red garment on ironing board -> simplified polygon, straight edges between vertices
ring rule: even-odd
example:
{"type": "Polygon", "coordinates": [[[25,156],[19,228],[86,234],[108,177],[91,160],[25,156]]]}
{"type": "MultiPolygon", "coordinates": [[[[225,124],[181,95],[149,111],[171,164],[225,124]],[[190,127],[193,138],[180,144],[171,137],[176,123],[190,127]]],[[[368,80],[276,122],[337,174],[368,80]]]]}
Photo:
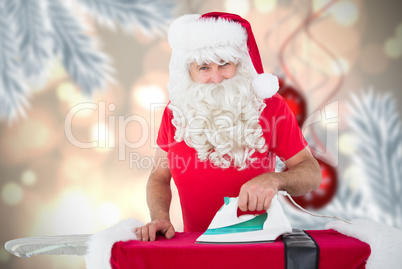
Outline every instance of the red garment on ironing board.
{"type": "Polygon", "coordinates": [[[264,100],[266,106],[260,118],[260,124],[262,128],[268,151],[264,153],[256,153],[252,156],[258,158],[257,162],[253,163],[246,169],[239,171],[233,167],[224,169],[216,167],[209,161],[198,161],[196,150],[186,145],[184,141],[177,143],[174,139],[176,128],[172,125],[173,114],[169,107],[165,108],[157,139],[157,143],[163,150],[167,151],[170,171],[178,189],[182,210],[184,227],[184,231],[199,232],[205,231],[215,214],[224,203],[224,197],[238,197],[241,186],[249,180],[263,173],[275,171],[276,155],[285,160],[293,156],[308,145],[304,138],[293,114],[283,98],[278,93],[272,97],[264,100]]]}
{"type": "MultiPolygon", "coordinates": [[[[248,268],[281,269],[285,268],[284,245],[280,237],[275,242],[271,243],[239,244],[199,244],[194,242],[202,233],[192,233],[177,233],[173,239],[167,240],[162,236],[158,236],[156,241],[150,242],[137,241],[119,242],[115,243],[112,249],[111,262],[112,269],[118,269],[145,268],[149,269],[160,268],[190,269],[221,268],[241,269],[248,268]]],[[[360,269],[365,268],[366,261],[370,254],[370,246],[367,244],[357,239],[343,235],[333,230],[312,230],[307,232],[317,243],[319,247],[319,268],[330,269],[360,269]]]]}

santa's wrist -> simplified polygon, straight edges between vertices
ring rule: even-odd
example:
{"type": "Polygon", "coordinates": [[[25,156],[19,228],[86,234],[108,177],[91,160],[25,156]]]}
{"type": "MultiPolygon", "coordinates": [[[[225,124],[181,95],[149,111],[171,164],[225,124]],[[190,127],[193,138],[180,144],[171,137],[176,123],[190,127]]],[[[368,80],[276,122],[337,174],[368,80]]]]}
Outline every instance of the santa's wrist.
{"type": "Polygon", "coordinates": [[[286,189],[286,183],[285,185],[286,180],[284,180],[281,174],[282,173],[269,173],[269,180],[271,185],[273,185],[276,190],[276,192],[281,191],[285,191],[286,189]]]}
{"type": "Polygon", "coordinates": [[[168,212],[159,211],[161,212],[157,212],[151,213],[151,221],[169,221],[170,223],[170,217],[168,212]]]}

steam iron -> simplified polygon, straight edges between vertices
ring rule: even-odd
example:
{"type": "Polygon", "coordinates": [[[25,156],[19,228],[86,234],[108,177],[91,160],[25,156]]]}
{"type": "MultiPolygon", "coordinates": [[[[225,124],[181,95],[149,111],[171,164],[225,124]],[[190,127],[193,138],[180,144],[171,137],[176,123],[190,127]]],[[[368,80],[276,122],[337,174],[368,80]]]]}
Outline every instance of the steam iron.
{"type": "Polygon", "coordinates": [[[201,236],[197,238],[196,243],[243,243],[266,242],[272,242],[279,236],[283,234],[292,232],[291,226],[285,215],[276,195],[275,195],[272,200],[270,207],[267,211],[259,215],[254,215],[248,214],[237,217],[238,201],[238,197],[234,198],[224,197],[224,204],[216,214],[206,231],[201,236]]]}

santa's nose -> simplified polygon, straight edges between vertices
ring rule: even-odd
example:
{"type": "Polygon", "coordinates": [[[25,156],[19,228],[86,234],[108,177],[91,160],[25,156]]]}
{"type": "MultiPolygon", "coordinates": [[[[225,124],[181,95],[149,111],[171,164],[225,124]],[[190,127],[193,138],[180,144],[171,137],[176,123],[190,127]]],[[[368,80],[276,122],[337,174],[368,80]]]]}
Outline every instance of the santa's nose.
{"type": "Polygon", "coordinates": [[[215,69],[212,71],[211,78],[211,82],[216,83],[220,83],[224,78],[222,74],[221,75],[221,70],[217,69],[215,69]]]}

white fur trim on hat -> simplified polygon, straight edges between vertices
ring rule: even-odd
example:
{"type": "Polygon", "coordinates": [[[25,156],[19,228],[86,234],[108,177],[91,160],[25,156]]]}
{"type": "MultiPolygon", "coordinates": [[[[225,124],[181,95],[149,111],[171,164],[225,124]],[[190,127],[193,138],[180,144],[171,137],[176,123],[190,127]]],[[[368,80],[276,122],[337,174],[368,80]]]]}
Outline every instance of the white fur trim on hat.
{"type": "Polygon", "coordinates": [[[143,226],[145,224],[135,219],[131,218],[122,221],[114,226],[92,235],[88,242],[88,248],[87,253],[85,257],[86,269],[111,269],[110,263],[111,253],[113,245],[117,242],[122,241],[136,240],[137,238],[133,230],[137,227],[143,226]]]}
{"type": "Polygon", "coordinates": [[[367,269],[388,268],[401,268],[402,260],[402,230],[397,229],[374,221],[362,219],[352,220],[352,224],[348,224],[341,221],[337,221],[331,222],[326,225],[326,229],[333,229],[341,233],[358,239],[370,245],[371,253],[367,261],[366,267],[367,269]]]}
{"type": "Polygon", "coordinates": [[[231,22],[225,19],[219,18],[218,19],[212,18],[204,18],[200,20],[201,15],[195,14],[188,14],[180,17],[173,21],[168,31],[168,40],[173,50],[191,51],[209,47],[216,47],[235,46],[239,47],[244,45],[247,41],[247,32],[239,23],[231,22]]]}
{"type": "Polygon", "coordinates": [[[276,76],[269,73],[264,73],[258,75],[253,79],[252,84],[255,92],[258,97],[262,99],[269,98],[273,96],[279,89],[279,82],[277,77],[276,76]]]}

